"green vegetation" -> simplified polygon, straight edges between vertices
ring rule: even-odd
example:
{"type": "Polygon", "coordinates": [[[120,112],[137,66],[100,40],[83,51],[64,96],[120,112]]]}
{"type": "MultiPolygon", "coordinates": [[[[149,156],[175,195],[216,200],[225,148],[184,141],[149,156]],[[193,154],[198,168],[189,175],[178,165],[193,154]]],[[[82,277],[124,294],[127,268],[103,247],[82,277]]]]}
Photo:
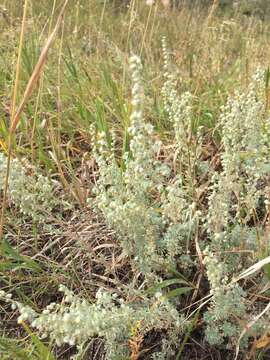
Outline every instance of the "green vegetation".
{"type": "Polygon", "coordinates": [[[267,359],[269,355],[270,265],[269,244],[269,161],[270,149],[269,78],[270,33],[267,2],[259,1],[251,8],[247,0],[233,6],[228,2],[174,2],[171,8],[161,1],[147,5],[145,1],[90,0],[46,1],[25,0],[20,6],[14,1],[4,1],[0,8],[0,193],[1,198],[0,245],[0,358],[6,360],[81,359],[133,360],[148,359],[267,359]]]}

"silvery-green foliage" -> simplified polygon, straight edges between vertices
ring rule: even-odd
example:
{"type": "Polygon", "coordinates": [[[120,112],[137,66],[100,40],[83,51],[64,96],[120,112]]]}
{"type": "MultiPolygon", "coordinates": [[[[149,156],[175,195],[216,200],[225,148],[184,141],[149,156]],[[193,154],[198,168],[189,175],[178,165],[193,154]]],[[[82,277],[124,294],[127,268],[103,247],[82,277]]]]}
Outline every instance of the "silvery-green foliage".
{"type": "Polygon", "coordinates": [[[200,212],[196,210],[196,204],[193,199],[194,185],[196,182],[196,174],[199,163],[198,159],[201,151],[201,140],[200,127],[195,140],[192,129],[192,105],[193,97],[190,92],[179,93],[174,75],[170,71],[170,63],[169,54],[166,45],[166,39],[162,37],[162,46],[164,62],[164,73],[165,81],[162,90],[163,100],[166,113],[174,129],[174,149],[175,153],[174,160],[177,164],[176,168],[177,174],[171,183],[166,186],[162,207],[164,220],[169,224],[164,238],[162,242],[166,244],[168,252],[172,257],[180,253],[184,250],[178,245],[186,243],[186,250],[188,250],[189,240],[193,237],[197,222],[201,216],[200,212]]]}
{"type": "MultiPolygon", "coordinates": [[[[114,141],[109,145],[105,133],[98,133],[93,146],[96,161],[99,168],[99,177],[97,181],[95,203],[102,212],[108,224],[116,230],[117,235],[120,239],[123,250],[134,259],[136,267],[147,277],[165,263],[172,262],[175,256],[184,253],[187,249],[182,246],[187,244],[187,240],[193,236],[194,226],[198,217],[198,213],[194,204],[183,183],[182,175],[178,175],[169,182],[168,178],[171,172],[168,166],[158,159],[158,151],[162,145],[160,141],[154,137],[153,128],[151,124],[145,122],[143,115],[143,89],[141,77],[142,66],[139,57],[133,56],[130,61],[130,68],[133,82],[132,95],[132,112],[128,132],[130,139],[130,145],[129,152],[125,154],[122,167],[117,161],[114,141]]],[[[177,126],[177,116],[181,117],[181,121],[186,121],[191,124],[191,110],[189,102],[185,100],[180,104],[175,104],[173,111],[179,115],[173,117],[177,149],[180,149],[182,142],[187,150],[186,133],[181,125],[177,126]]],[[[178,333],[173,330],[171,338],[163,341],[163,357],[173,349],[173,344],[178,333]]],[[[175,306],[169,304],[174,326],[178,327],[180,323],[175,306]]],[[[148,321],[149,330],[157,326],[148,321]]],[[[190,124],[187,131],[191,131],[190,124]]],[[[152,307],[151,313],[155,312],[152,307]]]]}
{"type": "MultiPolygon", "coordinates": [[[[140,75],[141,65],[138,58],[134,57],[131,62],[131,69],[133,81],[132,101],[133,109],[129,131],[130,139],[130,152],[124,156],[124,167],[120,167],[115,158],[113,149],[108,149],[104,134],[99,135],[96,148],[96,158],[100,171],[100,175],[97,186],[97,204],[110,224],[120,236],[123,249],[134,258],[139,268],[146,276],[157,269],[156,265],[172,261],[176,255],[181,259],[186,256],[203,216],[194,200],[194,190],[198,161],[201,149],[201,139],[199,133],[196,140],[192,139],[192,96],[188,93],[178,94],[175,81],[169,73],[169,60],[165,42],[163,42],[166,80],[162,91],[166,111],[174,129],[175,137],[175,169],[178,173],[168,181],[169,170],[157,158],[157,152],[162,143],[153,138],[153,127],[143,121],[143,93],[140,75]]],[[[246,314],[245,293],[239,285],[229,285],[234,273],[239,271],[244,264],[249,264],[250,259],[247,255],[244,261],[239,261],[242,255],[229,251],[244,246],[245,250],[256,251],[258,237],[264,229],[250,227],[249,223],[258,209],[265,212],[269,166],[268,155],[270,151],[270,122],[265,113],[265,108],[262,100],[264,76],[263,71],[258,71],[246,92],[236,94],[228,99],[227,104],[223,107],[219,122],[221,133],[222,150],[221,157],[222,170],[214,173],[209,191],[209,204],[205,221],[210,249],[205,251],[205,264],[212,295],[211,305],[205,315],[207,340],[212,344],[221,343],[226,338],[235,341],[242,330],[235,318],[244,318],[246,314]]],[[[187,258],[185,264],[191,264],[187,258]]]]}
{"type": "Polygon", "coordinates": [[[222,131],[222,144],[224,149],[221,156],[223,172],[214,174],[213,179],[212,193],[209,199],[209,207],[207,227],[214,240],[220,245],[225,244],[229,246],[230,242],[228,234],[228,230],[233,228],[231,224],[244,226],[251,220],[258,207],[264,208],[267,202],[265,194],[268,192],[267,183],[267,175],[270,169],[268,160],[270,147],[270,119],[265,116],[265,110],[263,102],[258,95],[262,81],[260,73],[256,73],[254,79],[247,92],[242,94],[238,93],[233,97],[229,98],[228,103],[224,107],[220,119],[220,124],[222,131]]]}
{"type": "Polygon", "coordinates": [[[162,45],[164,64],[164,73],[165,81],[162,90],[164,105],[167,114],[169,119],[173,126],[175,135],[176,149],[177,154],[181,160],[181,165],[183,165],[187,160],[191,150],[189,143],[191,134],[192,118],[192,105],[191,107],[192,96],[189,92],[185,92],[179,96],[176,86],[176,80],[173,73],[170,72],[169,67],[170,63],[169,58],[169,54],[166,45],[166,39],[162,37],[162,45]]]}
{"type": "Polygon", "coordinates": [[[141,75],[142,66],[140,60],[137,56],[133,56],[130,61],[130,67],[133,85],[132,90],[132,112],[128,131],[130,139],[130,151],[124,155],[123,167],[120,167],[114,155],[115,151],[113,144],[109,149],[105,133],[98,134],[94,148],[95,156],[99,169],[99,176],[96,189],[96,205],[103,213],[109,225],[115,229],[121,240],[121,244],[125,252],[134,258],[135,262],[143,273],[148,275],[164,263],[172,261],[174,257],[188,250],[188,242],[193,235],[199,214],[192,199],[190,188],[190,184],[195,168],[186,174],[180,170],[187,165],[183,158],[187,157],[194,166],[199,146],[194,147],[190,146],[192,117],[191,112],[191,95],[185,93],[182,97],[178,95],[173,82],[168,74],[163,90],[165,105],[169,119],[173,122],[175,137],[175,151],[179,154],[180,160],[179,174],[168,183],[168,178],[171,172],[168,166],[158,159],[157,155],[162,143],[154,137],[153,126],[145,121],[143,115],[143,89],[141,75]]]}
{"type": "Polygon", "coordinates": [[[1,290],[0,297],[11,304],[13,309],[18,308],[20,315],[17,322],[28,321],[32,327],[37,330],[42,338],[50,337],[59,346],[64,344],[75,345],[80,345],[93,337],[98,336],[105,339],[106,359],[111,360],[117,360],[124,359],[130,355],[130,349],[128,345],[128,340],[132,338],[134,329],[139,329],[139,333],[144,336],[152,329],[162,329],[179,334],[182,330],[182,320],[176,309],[164,298],[158,294],[150,299],[145,297],[143,302],[141,301],[130,303],[125,303],[123,299],[114,294],[109,293],[101,290],[97,291],[95,302],[91,303],[79,297],[64,286],[62,284],[59,289],[64,295],[63,299],[61,303],[51,303],[40,313],[36,312],[28,306],[25,306],[16,301],[13,301],[10,294],[6,294],[1,290]]]}
{"type": "Polygon", "coordinates": [[[210,285],[212,296],[211,304],[204,316],[207,326],[205,331],[206,339],[211,345],[223,343],[224,338],[228,338],[232,341],[237,339],[242,330],[239,324],[235,320],[237,317],[243,320],[246,313],[245,294],[241,287],[237,284],[230,285],[229,282],[227,267],[220,259],[207,249],[204,252],[204,262],[206,267],[207,275],[210,285]]]}
{"type": "Polygon", "coordinates": [[[264,104],[262,98],[264,83],[264,73],[260,70],[255,73],[252,82],[246,92],[236,94],[228,99],[227,104],[223,107],[220,120],[223,150],[221,154],[222,172],[213,174],[212,183],[212,192],[209,198],[209,207],[207,217],[206,226],[210,240],[210,252],[206,251],[205,263],[213,297],[213,301],[209,310],[205,315],[205,320],[209,324],[206,330],[206,335],[209,342],[213,344],[222,342],[225,337],[236,338],[240,333],[239,324],[233,319],[238,317],[243,319],[246,313],[245,308],[244,292],[238,284],[228,288],[227,283],[234,273],[241,270],[241,266],[250,264],[253,259],[248,256],[243,257],[237,249],[241,249],[245,251],[262,251],[257,247],[264,230],[258,226],[254,228],[249,226],[250,221],[257,221],[258,212],[265,212],[267,204],[267,196],[269,189],[267,178],[269,171],[270,135],[270,119],[266,116],[264,104]]]}
{"type": "Polygon", "coordinates": [[[175,331],[175,328],[171,328],[168,332],[166,337],[164,336],[161,341],[161,350],[157,352],[156,352],[152,355],[151,359],[156,360],[163,360],[172,359],[176,357],[177,355],[177,348],[179,348],[179,332],[175,331]]]}
{"type": "MultiPolygon", "coordinates": [[[[166,250],[170,259],[173,259],[177,255],[183,253],[182,245],[187,244],[194,234],[196,223],[196,221],[201,214],[196,210],[196,206],[189,197],[188,193],[183,184],[182,178],[180,176],[176,176],[173,182],[168,184],[165,188],[162,198],[162,213],[164,221],[167,225],[166,232],[161,240],[161,244],[166,250]]],[[[188,250],[188,246],[186,246],[186,250],[188,250]]]]}
{"type": "Polygon", "coordinates": [[[133,56],[130,61],[133,84],[132,93],[132,110],[130,126],[128,130],[130,137],[130,151],[124,155],[124,169],[121,169],[113,153],[109,153],[104,140],[104,134],[100,134],[97,143],[96,160],[100,170],[96,193],[96,204],[105,216],[108,222],[117,232],[124,250],[128,255],[133,256],[140,270],[148,274],[153,267],[157,266],[161,260],[158,254],[158,243],[164,228],[164,224],[159,201],[167,178],[170,172],[168,167],[157,159],[157,153],[161,145],[160,141],[153,138],[153,128],[151,124],[145,122],[143,116],[143,90],[141,76],[141,62],[137,56],[133,56]]]}
{"type": "MultiPolygon", "coordinates": [[[[52,210],[59,202],[55,196],[53,183],[46,177],[40,174],[34,173],[29,175],[22,164],[16,159],[12,159],[11,161],[8,185],[8,195],[11,202],[26,216],[30,217],[35,221],[41,221],[45,219],[52,210]]],[[[2,153],[0,153],[0,190],[3,190],[5,180],[7,165],[7,157],[2,153]]]]}
{"type": "Polygon", "coordinates": [[[179,94],[176,78],[174,73],[170,72],[170,59],[166,44],[166,38],[162,37],[162,47],[164,63],[164,76],[165,80],[162,89],[163,100],[165,109],[169,120],[173,126],[175,139],[175,160],[179,159],[179,165],[177,169],[181,176],[183,176],[190,182],[194,181],[195,172],[201,150],[201,144],[202,138],[200,132],[201,128],[193,129],[193,112],[192,108],[193,96],[189,91],[179,94]],[[193,130],[197,130],[197,135],[194,139],[193,130]]]}

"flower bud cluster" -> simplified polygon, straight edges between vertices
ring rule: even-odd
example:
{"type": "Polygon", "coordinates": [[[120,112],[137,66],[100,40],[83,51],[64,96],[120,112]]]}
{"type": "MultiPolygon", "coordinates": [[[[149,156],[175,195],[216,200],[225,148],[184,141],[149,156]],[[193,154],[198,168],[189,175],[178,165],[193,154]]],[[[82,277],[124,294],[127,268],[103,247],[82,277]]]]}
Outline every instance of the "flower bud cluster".
{"type": "Polygon", "coordinates": [[[267,198],[267,194],[269,190],[267,178],[270,168],[268,159],[270,148],[270,119],[265,114],[265,110],[263,102],[258,95],[257,89],[263,84],[257,84],[258,78],[256,76],[254,81],[249,87],[248,91],[242,94],[236,93],[234,97],[229,98],[227,104],[223,108],[220,118],[220,124],[222,131],[222,138],[223,152],[221,156],[222,167],[223,169],[221,173],[216,173],[213,178],[213,182],[212,193],[209,198],[208,227],[208,231],[215,233],[221,233],[224,229],[228,229],[228,224],[239,224],[246,225],[250,220],[257,209],[262,198],[266,206],[267,198]]]}
{"type": "Polygon", "coordinates": [[[243,318],[246,314],[244,297],[244,293],[240,286],[227,287],[228,276],[232,276],[243,264],[249,265],[252,259],[233,253],[232,249],[241,247],[242,250],[254,251],[258,246],[258,239],[261,235],[261,229],[256,226],[256,234],[249,224],[257,213],[266,211],[269,188],[268,184],[270,143],[270,119],[266,113],[263,99],[264,77],[262,71],[258,71],[254,76],[252,82],[246,92],[236,94],[228,99],[227,104],[223,107],[219,122],[221,130],[221,139],[223,150],[221,154],[221,162],[222,168],[221,172],[215,172],[212,178],[211,193],[209,197],[209,207],[206,219],[206,228],[211,242],[209,246],[210,250],[206,250],[205,263],[213,297],[212,305],[204,318],[208,324],[206,335],[209,342],[215,344],[222,342],[225,337],[236,338],[241,331],[231,316],[243,318]],[[213,255],[214,252],[220,255],[213,255]],[[222,250],[231,250],[226,252],[222,250]]]}
{"type": "MultiPolygon", "coordinates": [[[[98,134],[96,142],[93,146],[97,163],[99,167],[99,176],[96,189],[96,205],[103,213],[109,225],[115,229],[121,240],[121,244],[124,251],[133,258],[140,271],[147,275],[164,262],[174,261],[174,257],[183,251],[183,243],[187,244],[194,231],[195,217],[193,200],[187,195],[187,191],[183,185],[183,179],[181,175],[177,176],[170,184],[166,185],[171,169],[156,157],[163,143],[154,137],[153,126],[144,120],[143,111],[143,100],[142,67],[140,59],[136,56],[132,56],[130,60],[130,67],[132,82],[132,110],[128,132],[130,140],[129,151],[123,156],[123,165],[120,167],[115,157],[113,146],[109,149],[105,133],[98,134]]],[[[163,41],[165,66],[167,81],[163,89],[165,105],[168,115],[174,126],[177,149],[182,158],[188,157],[193,164],[197,149],[191,148],[189,143],[191,131],[191,94],[185,93],[181,98],[177,93],[173,78],[169,75],[168,64],[169,58],[165,50],[165,44],[163,41]]]]}
{"type": "Polygon", "coordinates": [[[245,294],[242,289],[238,284],[230,285],[228,280],[226,264],[220,260],[220,258],[214,254],[207,248],[204,250],[204,263],[206,267],[207,275],[211,288],[212,297],[211,304],[204,316],[207,326],[205,333],[207,341],[211,344],[219,344],[223,342],[224,338],[229,337],[231,340],[238,337],[241,331],[241,327],[234,322],[234,315],[242,319],[246,313],[246,305],[244,300],[245,294]]]}
{"type": "Polygon", "coordinates": [[[201,138],[199,134],[200,129],[197,129],[197,138],[195,142],[193,131],[193,120],[192,105],[193,97],[191,93],[187,91],[180,95],[177,86],[176,76],[169,71],[169,56],[166,44],[166,39],[162,37],[162,46],[164,66],[164,74],[165,80],[162,91],[164,106],[166,112],[174,130],[175,142],[175,148],[176,154],[175,158],[179,158],[180,163],[179,167],[182,177],[185,173],[185,177],[189,176],[189,181],[194,173],[197,160],[201,151],[201,138]],[[184,171],[185,167],[187,171],[184,171]]]}
{"type": "Polygon", "coordinates": [[[145,274],[150,272],[154,262],[160,263],[157,246],[164,224],[159,209],[160,205],[157,201],[164,188],[164,184],[170,172],[169,168],[156,158],[162,142],[154,138],[152,125],[144,121],[143,112],[143,88],[141,76],[142,66],[140,60],[137,56],[132,56],[130,60],[130,66],[132,81],[132,110],[128,132],[130,138],[129,151],[124,156],[123,161],[124,165],[121,169],[112,151],[108,153],[104,139],[106,134],[100,134],[96,144],[96,153],[95,157],[99,167],[99,177],[96,190],[96,204],[103,213],[108,222],[117,232],[122,242],[123,250],[134,259],[140,270],[145,274]]]}
{"type": "MultiPolygon", "coordinates": [[[[59,202],[54,193],[54,185],[48,178],[40,174],[36,174],[28,175],[23,165],[17,159],[13,159],[11,162],[8,186],[8,195],[12,203],[20,209],[21,213],[28,217],[31,217],[34,221],[38,221],[42,222],[52,210],[59,202]]],[[[7,166],[7,157],[2,153],[0,153],[0,190],[3,190],[7,166]]]]}
{"type": "Polygon", "coordinates": [[[62,284],[59,289],[64,295],[62,302],[49,304],[40,314],[31,309],[29,306],[25,306],[18,302],[12,300],[11,294],[7,294],[3,291],[0,292],[0,299],[12,304],[13,309],[17,308],[20,314],[18,322],[29,322],[31,326],[36,329],[42,338],[50,337],[58,346],[65,344],[74,345],[80,345],[93,337],[98,336],[106,339],[106,357],[108,360],[119,359],[119,356],[129,356],[127,343],[132,336],[132,329],[140,323],[140,332],[142,335],[153,329],[172,329],[179,334],[182,330],[182,320],[174,306],[161,296],[152,297],[151,299],[145,297],[143,302],[131,303],[127,304],[115,294],[111,294],[101,290],[97,291],[95,302],[91,303],[77,296],[62,284]]]}

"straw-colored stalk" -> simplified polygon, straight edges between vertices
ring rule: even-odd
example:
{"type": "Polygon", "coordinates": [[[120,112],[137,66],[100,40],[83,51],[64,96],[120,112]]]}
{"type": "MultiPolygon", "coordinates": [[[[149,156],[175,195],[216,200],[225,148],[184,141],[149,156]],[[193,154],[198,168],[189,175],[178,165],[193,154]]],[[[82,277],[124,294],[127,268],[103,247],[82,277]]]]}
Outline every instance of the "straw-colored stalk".
{"type": "Polygon", "coordinates": [[[65,0],[60,12],[55,26],[52,32],[48,38],[41,52],[40,56],[31,76],[28,82],[21,101],[16,110],[16,102],[18,89],[20,69],[21,58],[24,36],[26,24],[26,19],[28,3],[28,0],[25,0],[19,46],[14,87],[12,104],[11,115],[11,125],[9,130],[8,147],[8,156],[7,169],[5,179],[4,189],[3,200],[0,223],[0,240],[3,234],[4,217],[6,205],[7,197],[8,182],[10,170],[11,155],[12,147],[12,141],[13,135],[18,125],[20,118],[25,106],[33,91],[42,73],[47,57],[49,50],[52,45],[56,35],[61,23],[64,12],[68,3],[68,0],[65,0]]]}

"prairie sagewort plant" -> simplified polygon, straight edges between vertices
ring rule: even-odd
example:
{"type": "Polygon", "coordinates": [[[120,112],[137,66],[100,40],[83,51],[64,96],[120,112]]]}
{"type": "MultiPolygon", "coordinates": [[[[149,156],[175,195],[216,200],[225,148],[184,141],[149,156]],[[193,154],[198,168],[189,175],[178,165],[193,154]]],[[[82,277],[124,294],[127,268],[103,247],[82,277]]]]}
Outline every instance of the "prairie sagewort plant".
{"type": "MultiPolygon", "coordinates": [[[[124,359],[131,354],[129,343],[135,331],[143,337],[151,330],[162,330],[164,335],[163,347],[152,356],[153,360],[174,358],[174,350],[181,334],[188,324],[181,313],[181,302],[178,298],[169,301],[160,289],[152,295],[144,290],[161,282],[166,269],[178,266],[187,278],[191,275],[191,269],[199,268],[198,256],[195,251],[195,238],[203,253],[205,272],[210,288],[211,300],[203,316],[206,341],[216,346],[226,341],[228,347],[235,346],[243,329],[243,323],[249,323],[258,312],[262,304],[249,300],[247,286],[233,281],[234,275],[268,254],[268,239],[265,235],[268,220],[269,192],[268,180],[270,144],[270,120],[263,99],[265,79],[264,71],[260,70],[255,74],[248,89],[229,98],[221,113],[218,123],[221,137],[221,170],[212,170],[209,162],[209,184],[205,192],[206,207],[201,203],[198,194],[201,170],[204,165],[201,156],[203,140],[203,128],[193,126],[193,95],[188,92],[179,95],[175,78],[169,69],[169,55],[163,38],[164,70],[164,84],[162,93],[165,111],[174,131],[173,162],[162,160],[160,156],[164,147],[161,141],[155,136],[153,126],[145,121],[143,111],[142,65],[138,56],[131,56],[130,69],[132,81],[132,111],[128,130],[129,140],[129,150],[119,159],[114,134],[109,142],[106,133],[97,133],[92,129],[94,156],[100,173],[95,188],[95,209],[102,213],[109,227],[115,230],[124,254],[130,259],[135,274],[143,280],[141,284],[129,286],[136,300],[127,303],[121,296],[99,290],[93,302],[82,299],[62,285],[59,290],[64,294],[63,301],[58,304],[52,303],[40,313],[13,300],[9,294],[1,293],[3,299],[20,311],[19,322],[28,321],[44,338],[48,336],[58,345],[66,343],[80,347],[92,337],[98,336],[104,338],[107,360],[124,359]]],[[[267,314],[256,323],[257,335],[266,333],[269,328],[267,314]]],[[[264,275],[256,277],[262,291],[267,279],[264,275]]],[[[248,337],[253,335],[248,333],[243,339],[242,346],[246,346],[248,337]]]]}
{"type": "Polygon", "coordinates": [[[217,344],[223,341],[224,337],[229,337],[231,340],[242,331],[241,321],[250,321],[248,314],[248,302],[245,298],[245,291],[238,285],[231,287],[226,286],[229,280],[246,266],[251,265],[255,260],[268,256],[269,241],[266,234],[265,224],[268,220],[269,192],[269,183],[270,121],[263,100],[263,94],[265,82],[265,72],[261,69],[256,72],[248,89],[243,93],[237,93],[229,99],[223,109],[220,118],[223,151],[221,155],[222,171],[214,173],[212,179],[212,192],[209,198],[209,207],[205,225],[211,243],[205,250],[205,260],[208,278],[213,292],[213,300],[211,308],[205,315],[205,319],[209,324],[206,332],[208,341],[213,344],[217,344]],[[241,319],[240,322],[234,321],[232,317],[241,319]]]}
{"type": "MultiPolygon", "coordinates": [[[[195,150],[189,147],[192,117],[191,112],[192,97],[190,93],[186,93],[179,97],[176,91],[174,80],[166,73],[167,78],[163,90],[165,104],[169,118],[173,125],[175,133],[175,142],[174,150],[179,161],[181,170],[177,175],[172,177],[172,169],[157,157],[162,147],[162,143],[154,137],[154,132],[152,124],[144,122],[143,111],[143,91],[141,75],[141,62],[137,56],[133,56],[129,62],[133,80],[132,97],[133,110],[131,116],[131,122],[128,131],[130,139],[130,149],[124,156],[123,166],[119,166],[113,142],[109,148],[105,133],[98,134],[95,150],[95,156],[100,173],[96,189],[96,205],[103,213],[109,225],[115,229],[121,240],[122,247],[126,254],[132,258],[136,267],[147,277],[164,266],[174,262],[174,257],[186,252],[186,245],[194,230],[196,219],[199,215],[192,198],[191,189],[184,186],[187,177],[183,169],[186,165],[185,156],[189,158],[190,162],[194,163],[195,150]]],[[[188,175],[193,176],[193,170],[188,169],[188,175]]]]}
{"type": "Polygon", "coordinates": [[[47,306],[40,314],[36,313],[33,309],[16,301],[12,300],[11,294],[6,294],[0,291],[0,298],[10,304],[14,310],[18,308],[20,315],[18,319],[19,324],[26,321],[41,334],[41,338],[45,338],[49,335],[54,342],[59,346],[64,344],[75,345],[82,345],[92,337],[98,336],[105,339],[106,357],[109,359],[126,359],[129,354],[128,340],[132,338],[132,331],[139,327],[141,337],[152,329],[170,329],[172,326],[180,328],[182,320],[179,316],[175,308],[158,293],[155,298],[150,300],[146,298],[143,303],[135,303],[131,306],[127,304],[115,294],[111,294],[101,290],[97,292],[95,301],[92,304],[84,299],[81,299],[61,284],[59,291],[63,293],[63,300],[60,304],[52,303],[47,306]]]}
{"type": "MultiPolygon", "coordinates": [[[[10,169],[8,183],[8,196],[10,203],[17,207],[25,218],[29,218],[36,222],[42,223],[48,216],[56,206],[64,205],[64,202],[55,195],[55,189],[58,182],[53,182],[48,177],[44,176],[32,167],[29,167],[30,174],[26,171],[26,166],[21,163],[18,159],[11,159],[10,169]]],[[[4,190],[4,186],[7,170],[7,157],[4,153],[0,153],[0,191],[4,190]]]]}

